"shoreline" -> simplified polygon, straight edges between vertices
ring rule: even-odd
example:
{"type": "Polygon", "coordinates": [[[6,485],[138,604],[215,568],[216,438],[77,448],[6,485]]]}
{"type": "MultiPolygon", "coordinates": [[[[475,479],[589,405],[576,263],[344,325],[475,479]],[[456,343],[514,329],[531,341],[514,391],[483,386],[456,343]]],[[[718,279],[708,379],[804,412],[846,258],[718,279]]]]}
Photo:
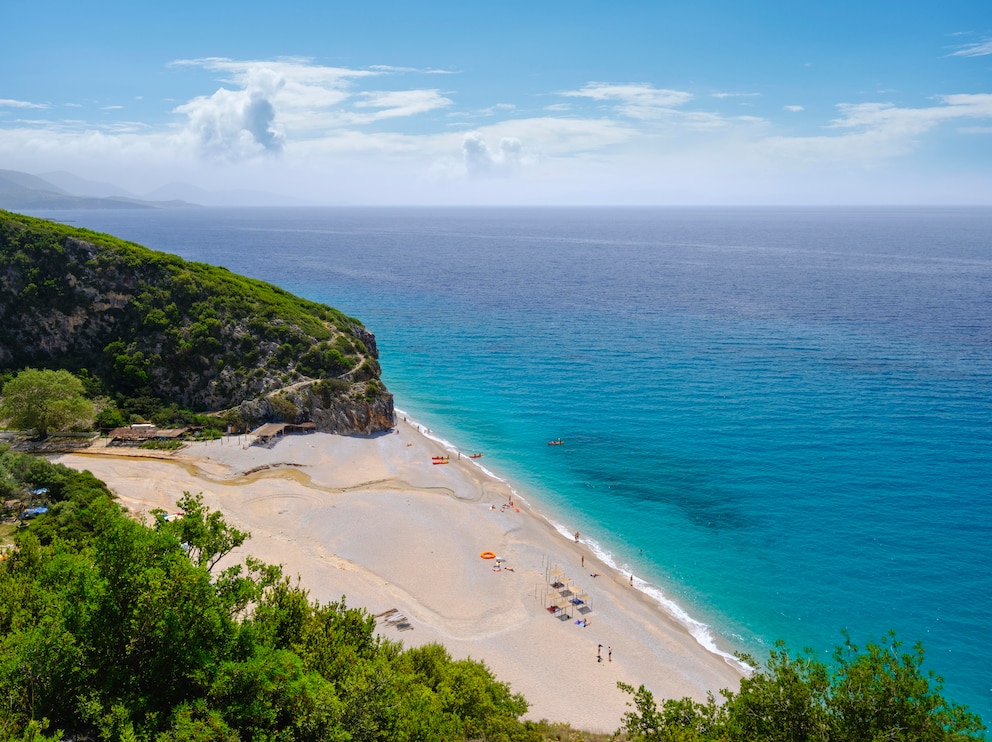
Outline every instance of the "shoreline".
{"type": "Polygon", "coordinates": [[[246,545],[230,558],[240,561],[246,553],[278,565],[310,591],[311,599],[327,602],[345,597],[348,604],[379,615],[378,634],[414,647],[435,641],[446,646],[453,657],[480,660],[531,703],[526,718],[566,722],[589,731],[615,732],[630,699],[616,687],[617,681],[649,687],[657,699],[691,697],[701,701],[722,688],[735,688],[742,675],[739,665],[724,653],[707,649],[687,625],[611,563],[603,552],[584,541],[575,542],[506,481],[399,411],[395,432],[349,438],[320,433],[286,436],[269,447],[246,445],[247,436],[189,445],[174,454],[143,455],[100,448],[58,456],[53,460],[101,477],[129,510],[143,516],[156,507],[172,511],[183,492],[202,493],[206,506],[222,511],[230,524],[253,533],[246,545]],[[561,595],[548,584],[563,577],[573,596],[587,597],[566,619],[548,612],[547,604],[561,595]],[[506,560],[499,565],[479,556],[488,551],[506,560]],[[448,465],[433,465],[432,456],[449,455],[448,465]]]}
{"type": "MultiPolygon", "coordinates": [[[[679,624],[694,637],[703,649],[721,658],[742,673],[749,672],[749,667],[738,660],[734,653],[735,649],[725,639],[726,649],[720,647],[722,637],[708,624],[693,617],[692,613],[666,594],[663,589],[646,580],[634,576],[632,587],[641,592],[669,619],[679,624]]],[[[480,460],[462,457],[466,464],[476,466],[486,476],[506,484],[515,497],[529,506],[534,516],[544,519],[548,526],[567,542],[572,541],[573,530],[553,511],[545,504],[538,503],[536,508],[513,482],[487,468],[480,460]]],[[[581,536],[578,542],[591,552],[607,569],[625,578],[633,576],[632,570],[620,565],[610,551],[595,539],[581,536]]],[[[397,420],[416,428],[420,434],[437,444],[452,454],[460,453],[458,447],[452,442],[435,434],[432,430],[403,410],[396,408],[397,420]]]]}

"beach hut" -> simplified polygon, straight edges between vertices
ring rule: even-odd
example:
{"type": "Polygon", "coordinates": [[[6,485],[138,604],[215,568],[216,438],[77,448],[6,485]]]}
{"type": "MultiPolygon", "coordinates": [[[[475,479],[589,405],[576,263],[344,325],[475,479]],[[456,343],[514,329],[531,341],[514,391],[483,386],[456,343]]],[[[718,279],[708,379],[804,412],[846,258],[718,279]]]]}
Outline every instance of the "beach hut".
{"type": "Polygon", "coordinates": [[[576,586],[570,599],[571,603],[579,613],[586,614],[592,611],[591,599],[588,593],[583,591],[576,586]]]}

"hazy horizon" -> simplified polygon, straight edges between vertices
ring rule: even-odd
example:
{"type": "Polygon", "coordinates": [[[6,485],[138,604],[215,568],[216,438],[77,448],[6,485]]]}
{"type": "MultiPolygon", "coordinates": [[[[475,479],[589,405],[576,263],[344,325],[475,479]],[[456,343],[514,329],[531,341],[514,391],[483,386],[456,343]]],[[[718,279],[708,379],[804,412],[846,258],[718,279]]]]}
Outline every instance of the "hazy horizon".
{"type": "Polygon", "coordinates": [[[992,9],[923,2],[896,5],[843,2],[815,8],[773,1],[745,7],[725,1],[673,5],[633,2],[606,7],[583,3],[504,4],[492,13],[454,2],[341,7],[298,1],[275,10],[257,2],[143,6],[101,1],[96,8],[59,1],[8,8],[0,67],[0,168],[36,174],[63,171],[141,195],[181,182],[208,191],[254,190],[315,205],[992,205],[992,9]]]}

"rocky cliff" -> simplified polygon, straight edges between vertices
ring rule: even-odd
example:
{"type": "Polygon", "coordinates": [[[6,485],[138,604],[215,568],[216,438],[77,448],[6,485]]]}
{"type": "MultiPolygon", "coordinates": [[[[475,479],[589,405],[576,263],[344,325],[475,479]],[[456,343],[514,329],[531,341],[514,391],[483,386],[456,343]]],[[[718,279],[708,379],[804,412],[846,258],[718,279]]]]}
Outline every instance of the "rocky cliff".
{"type": "Polygon", "coordinates": [[[381,383],[375,336],[355,320],[327,306],[296,297],[271,284],[239,276],[222,268],[188,261],[101,234],[0,211],[0,370],[14,371],[29,366],[68,369],[92,378],[107,391],[132,398],[148,396],[197,411],[236,410],[247,425],[268,421],[315,422],[319,429],[343,433],[387,430],[393,423],[392,397],[381,383]]]}

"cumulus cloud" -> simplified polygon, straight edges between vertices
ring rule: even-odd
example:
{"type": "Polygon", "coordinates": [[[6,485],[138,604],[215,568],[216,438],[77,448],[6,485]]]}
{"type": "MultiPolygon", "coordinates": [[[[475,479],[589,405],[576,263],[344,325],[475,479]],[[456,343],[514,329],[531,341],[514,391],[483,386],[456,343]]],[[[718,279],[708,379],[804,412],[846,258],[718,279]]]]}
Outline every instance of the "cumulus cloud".
{"type": "Polygon", "coordinates": [[[321,66],[303,58],[287,58],[270,61],[242,61],[213,57],[173,62],[174,66],[196,66],[221,73],[225,85],[210,96],[200,96],[177,107],[174,111],[187,117],[186,134],[204,154],[232,160],[282,152],[286,147],[329,136],[343,136],[347,129],[386,120],[409,117],[452,105],[452,101],[436,89],[361,91],[356,89],[359,82],[397,72],[419,72],[411,68],[377,67],[365,70],[321,66]]]}
{"type": "Polygon", "coordinates": [[[188,121],[186,131],[193,136],[200,151],[210,157],[235,160],[253,156],[265,152],[277,152],[281,151],[282,135],[274,129],[275,110],[270,100],[258,91],[220,89],[209,97],[199,97],[174,109],[178,113],[186,114],[188,121]]]}
{"type": "Polygon", "coordinates": [[[501,138],[497,150],[492,150],[480,134],[473,132],[464,137],[462,148],[464,164],[469,176],[475,178],[507,175],[519,169],[524,162],[524,149],[519,139],[508,137],[501,138]]]}

